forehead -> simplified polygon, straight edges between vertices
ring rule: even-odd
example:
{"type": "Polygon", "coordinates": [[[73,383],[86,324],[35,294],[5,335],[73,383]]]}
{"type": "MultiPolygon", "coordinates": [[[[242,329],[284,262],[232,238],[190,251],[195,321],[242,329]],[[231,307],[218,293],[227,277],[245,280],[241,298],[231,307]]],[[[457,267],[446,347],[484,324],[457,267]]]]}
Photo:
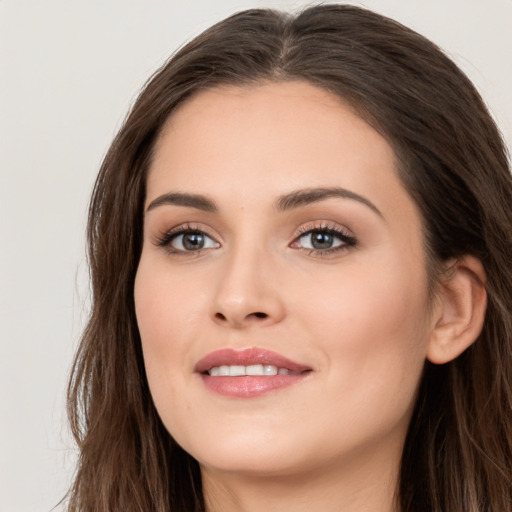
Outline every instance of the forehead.
{"type": "MultiPolygon", "coordinates": [[[[305,138],[318,145],[321,140],[341,144],[339,129],[350,131],[353,142],[359,136],[366,136],[374,131],[358,114],[352,106],[336,95],[304,81],[293,82],[261,83],[248,86],[238,86],[226,85],[207,89],[197,93],[176,108],[165,124],[156,144],[157,152],[170,142],[170,138],[183,137],[180,146],[188,136],[203,145],[211,139],[211,128],[215,126],[215,133],[222,129],[222,135],[231,134],[230,139],[223,140],[222,150],[233,140],[249,139],[253,142],[252,146],[256,148],[258,142],[265,142],[269,151],[278,144],[280,148],[289,142],[305,138]],[[281,136],[277,139],[273,139],[274,144],[268,145],[274,132],[281,136]]],[[[385,143],[387,151],[392,149],[385,143]]]]}
{"type": "Polygon", "coordinates": [[[245,203],[288,192],[290,188],[305,187],[342,186],[355,192],[383,196],[381,200],[397,207],[396,195],[406,194],[397,176],[394,151],[386,139],[355,113],[354,109],[333,94],[305,82],[284,82],[241,87],[225,86],[202,91],[179,107],[168,120],[157,142],[148,178],[148,201],[169,189],[216,195],[221,199],[236,196],[244,199],[245,203]]]}

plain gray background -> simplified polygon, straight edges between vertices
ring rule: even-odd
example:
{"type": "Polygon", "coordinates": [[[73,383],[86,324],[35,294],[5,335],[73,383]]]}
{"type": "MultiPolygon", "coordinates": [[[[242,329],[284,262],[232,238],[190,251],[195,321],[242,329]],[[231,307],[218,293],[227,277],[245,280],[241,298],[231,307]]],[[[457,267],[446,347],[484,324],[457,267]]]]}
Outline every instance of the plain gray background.
{"type": "MultiPolygon", "coordinates": [[[[64,393],[71,360],[88,311],[88,290],[84,243],[85,217],[92,183],[105,151],[144,81],[181,44],[230,13],[249,7],[280,7],[289,9],[304,6],[307,2],[240,0],[135,0],[0,0],[0,512],[46,512],[56,505],[70,482],[76,454],[66,426],[64,393]]],[[[356,3],[393,17],[430,38],[449,53],[477,85],[503,132],[510,149],[512,135],[512,0],[368,0],[356,3]]]]}

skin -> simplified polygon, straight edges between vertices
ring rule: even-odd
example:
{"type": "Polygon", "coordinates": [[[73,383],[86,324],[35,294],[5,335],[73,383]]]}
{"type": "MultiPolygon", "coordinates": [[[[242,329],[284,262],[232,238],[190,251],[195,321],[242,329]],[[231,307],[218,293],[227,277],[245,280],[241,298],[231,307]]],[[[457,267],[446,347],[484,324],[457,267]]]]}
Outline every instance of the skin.
{"type": "Polygon", "coordinates": [[[204,91],[182,105],[170,118],[157,143],[148,178],[143,250],[135,282],[135,303],[149,385],[157,409],[169,433],[200,463],[208,511],[309,511],[313,505],[324,511],[385,512],[396,510],[393,499],[401,453],[427,351],[439,318],[430,314],[425,257],[420,217],[412,200],[397,177],[394,153],[387,141],[336,97],[302,81],[244,87],[225,87],[204,91]],[[193,366],[214,349],[250,347],[272,350],[313,369],[307,377],[295,385],[249,399],[220,396],[207,389],[193,366]],[[331,197],[279,212],[274,205],[280,197],[298,189],[340,187],[363,197],[379,211],[353,198],[331,197]],[[310,240],[303,232],[328,226],[341,230],[357,241],[335,252],[308,249],[310,240]],[[164,247],[157,245],[164,235],[178,226],[189,226],[208,234],[206,250],[185,251],[178,238],[164,247]],[[162,195],[175,192],[204,195],[216,203],[217,213],[177,204],[149,205],[162,195]]]}

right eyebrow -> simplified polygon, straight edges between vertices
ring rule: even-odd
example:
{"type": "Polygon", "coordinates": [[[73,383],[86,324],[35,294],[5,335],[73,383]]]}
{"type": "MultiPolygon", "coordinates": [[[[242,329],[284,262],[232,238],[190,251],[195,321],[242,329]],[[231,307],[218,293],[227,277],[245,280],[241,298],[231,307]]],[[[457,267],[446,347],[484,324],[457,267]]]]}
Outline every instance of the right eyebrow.
{"type": "Polygon", "coordinates": [[[202,195],[176,192],[177,193],[169,193],[161,195],[152,201],[146,209],[146,213],[160,206],[167,205],[176,205],[194,208],[208,212],[217,212],[219,207],[210,199],[202,195]]]}

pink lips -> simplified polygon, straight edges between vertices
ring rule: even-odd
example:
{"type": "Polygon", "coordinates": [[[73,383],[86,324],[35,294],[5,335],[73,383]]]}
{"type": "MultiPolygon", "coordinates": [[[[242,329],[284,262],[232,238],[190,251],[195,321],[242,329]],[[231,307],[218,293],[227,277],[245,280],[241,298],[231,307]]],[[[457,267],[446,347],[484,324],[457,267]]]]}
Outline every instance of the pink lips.
{"type": "Polygon", "coordinates": [[[223,349],[210,353],[196,364],[195,371],[200,374],[204,383],[209,390],[220,395],[243,398],[255,397],[270,391],[281,389],[292,385],[303,379],[311,372],[311,368],[295,362],[275,352],[256,348],[243,349],[245,350],[223,349]],[[207,373],[213,367],[227,366],[271,365],[291,372],[287,375],[243,376],[212,376],[207,373]]]}

